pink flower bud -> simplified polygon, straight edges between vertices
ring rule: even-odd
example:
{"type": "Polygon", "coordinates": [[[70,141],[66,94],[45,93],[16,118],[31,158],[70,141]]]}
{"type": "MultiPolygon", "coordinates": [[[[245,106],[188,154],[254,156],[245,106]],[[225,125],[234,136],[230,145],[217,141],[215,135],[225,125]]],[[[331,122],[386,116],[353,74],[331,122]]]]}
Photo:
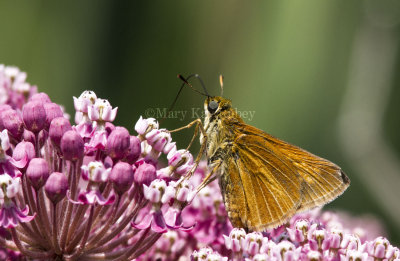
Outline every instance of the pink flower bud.
{"type": "Polygon", "coordinates": [[[47,197],[51,200],[53,204],[56,204],[66,196],[66,193],[68,189],[68,180],[66,176],[62,173],[58,172],[53,172],[49,177],[46,182],[45,186],[45,190],[47,197]]]}
{"type": "Polygon", "coordinates": [[[75,131],[74,130],[70,130],[66,132],[65,132],[61,140],[61,150],[62,154],[66,160],[75,161],[76,161],[83,158],[84,152],[84,142],[80,135],[75,131]]]}
{"type": "Polygon", "coordinates": [[[47,94],[42,92],[41,93],[37,93],[33,95],[31,96],[33,97],[30,97],[29,101],[38,101],[42,103],[42,104],[46,103],[50,103],[51,101],[51,100],[47,94]]]}
{"type": "Polygon", "coordinates": [[[1,106],[0,104],[0,131],[3,130],[4,130],[3,118],[2,113],[8,110],[12,110],[12,107],[10,105],[6,104],[2,104],[1,106]]]}
{"type": "Polygon", "coordinates": [[[130,138],[129,133],[127,129],[123,127],[117,127],[112,131],[107,140],[106,150],[109,156],[114,159],[122,159],[127,154],[130,144],[130,138]]]}
{"type": "Polygon", "coordinates": [[[24,128],[23,126],[23,122],[19,114],[14,110],[7,110],[0,114],[1,115],[4,127],[4,129],[7,129],[9,133],[10,134],[14,137],[18,139],[20,138],[23,133],[24,128]]]}
{"type": "Polygon", "coordinates": [[[140,139],[135,136],[130,136],[130,145],[128,151],[128,152],[125,158],[128,163],[132,164],[136,162],[139,157],[141,153],[141,144],[140,139]]]}
{"type": "Polygon", "coordinates": [[[109,177],[112,182],[113,182],[114,187],[114,191],[121,196],[124,193],[132,186],[134,179],[134,173],[136,169],[133,165],[133,168],[130,164],[123,162],[118,162],[113,168],[109,177]]]}
{"type": "Polygon", "coordinates": [[[24,123],[27,129],[33,132],[33,133],[37,133],[45,127],[46,121],[46,113],[42,102],[38,101],[30,101],[23,106],[22,114],[24,123]]]}
{"type": "Polygon", "coordinates": [[[156,180],[156,168],[151,164],[150,164],[143,162],[137,169],[135,173],[134,179],[135,183],[140,185],[140,186],[144,184],[148,186],[155,178],[156,180]]]}
{"type": "Polygon", "coordinates": [[[70,123],[66,118],[62,117],[58,117],[58,118],[53,119],[50,125],[49,131],[49,135],[50,139],[55,147],[60,148],[61,139],[65,133],[66,132],[72,129],[70,123]]]}
{"type": "Polygon", "coordinates": [[[27,142],[32,142],[30,143],[35,144],[35,137],[34,133],[26,129],[24,129],[23,136],[23,140],[27,142]]]}
{"type": "Polygon", "coordinates": [[[30,162],[28,167],[26,171],[26,174],[30,182],[35,189],[38,190],[45,184],[49,176],[49,168],[47,163],[45,159],[41,158],[35,158],[30,161],[30,162]]]}
{"type": "Polygon", "coordinates": [[[46,129],[48,129],[53,119],[59,117],[63,117],[63,112],[61,108],[58,104],[52,103],[46,103],[43,105],[45,110],[46,116],[46,126],[45,124],[46,129]]]}

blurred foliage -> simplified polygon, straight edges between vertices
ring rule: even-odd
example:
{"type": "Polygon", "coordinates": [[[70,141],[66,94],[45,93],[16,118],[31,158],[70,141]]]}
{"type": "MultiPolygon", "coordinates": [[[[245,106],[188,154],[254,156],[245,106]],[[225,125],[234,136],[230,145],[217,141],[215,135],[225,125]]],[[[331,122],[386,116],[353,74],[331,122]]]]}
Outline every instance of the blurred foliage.
{"type": "MultiPolygon", "coordinates": [[[[209,92],[216,95],[220,93],[218,75],[222,73],[225,77],[224,96],[232,99],[234,106],[241,111],[255,111],[254,120],[247,122],[283,139],[336,162],[344,168],[352,180],[351,188],[327,207],[332,208],[341,208],[356,214],[371,213],[382,219],[390,231],[391,241],[400,242],[399,231],[375,199],[374,194],[363,186],[361,173],[352,173],[352,164],[343,155],[337,141],[338,137],[337,119],[349,76],[349,65],[354,39],[366,14],[366,2],[341,0],[329,1],[310,0],[302,1],[256,1],[251,3],[243,1],[118,1],[0,1],[0,63],[17,66],[28,73],[28,81],[49,94],[53,101],[65,105],[68,112],[73,113],[72,96],[79,96],[82,91],[88,89],[94,90],[99,97],[106,98],[119,109],[116,124],[125,125],[132,133],[134,124],[140,115],[145,115],[147,108],[168,108],[175,97],[181,83],[175,76],[179,73],[185,75],[192,73],[200,74],[209,92]]],[[[400,82],[398,75],[392,75],[392,95],[385,116],[385,131],[388,141],[400,150],[399,121],[399,89],[394,87],[400,82]]],[[[202,108],[204,98],[185,88],[174,110],[189,110],[193,107],[202,108]]],[[[188,123],[193,119],[188,117],[183,120],[169,119],[162,123],[163,127],[173,129],[188,123]]],[[[192,132],[187,131],[175,136],[182,148],[187,144],[192,132]]],[[[201,88],[197,81],[192,80],[196,88],[201,88]]],[[[398,28],[395,37],[400,37],[398,28]]],[[[397,71],[400,64],[397,57],[397,71]]]]}

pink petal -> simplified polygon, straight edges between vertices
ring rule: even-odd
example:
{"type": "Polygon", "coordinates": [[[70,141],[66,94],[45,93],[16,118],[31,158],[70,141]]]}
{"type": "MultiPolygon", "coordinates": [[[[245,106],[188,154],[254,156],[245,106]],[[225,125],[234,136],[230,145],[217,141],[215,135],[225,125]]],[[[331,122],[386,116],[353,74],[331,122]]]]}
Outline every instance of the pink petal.
{"type": "Polygon", "coordinates": [[[19,160],[16,160],[11,157],[10,156],[9,161],[14,167],[19,168],[21,169],[25,167],[28,161],[27,155],[24,155],[26,156],[19,160]]]}
{"type": "Polygon", "coordinates": [[[153,215],[151,213],[147,213],[139,223],[137,224],[133,222],[131,222],[131,226],[137,229],[139,229],[141,230],[149,228],[151,224],[153,219],[153,215]]]}
{"type": "Polygon", "coordinates": [[[153,215],[153,220],[151,224],[151,228],[154,232],[159,233],[163,233],[167,232],[166,224],[161,212],[155,212],[153,215]]]}

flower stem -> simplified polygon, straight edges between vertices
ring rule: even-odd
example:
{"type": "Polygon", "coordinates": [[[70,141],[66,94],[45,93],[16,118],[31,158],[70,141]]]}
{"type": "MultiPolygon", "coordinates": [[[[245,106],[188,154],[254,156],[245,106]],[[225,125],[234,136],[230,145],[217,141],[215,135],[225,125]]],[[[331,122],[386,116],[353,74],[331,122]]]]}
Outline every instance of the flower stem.
{"type": "Polygon", "coordinates": [[[97,242],[97,246],[93,246],[93,248],[99,246],[103,245],[106,242],[110,240],[120,233],[129,223],[137,214],[139,210],[143,207],[138,204],[137,204],[131,213],[131,214],[126,217],[121,221],[117,227],[111,229],[111,232],[102,239],[101,240],[97,242]]]}
{"type": "Polygon", "coordinates": [[[116,202],[112,212],[107,222],[103,227],[98,233],[95,233],[95,236],[91,238],[89,242],[88,243],[88,247],[90,247],[93,243],[98,241],[103,237],[110,227],[114,222],[115,216],[119,206],[120,201],[120,197],[118,197],[117,202],[116,202]]]}
{"type": "Polygon", "coordinates": [[[58,230],[57,221],[58,223],[57,216],[57,203],[55,204],[53,204],[53,220],[52,225],[53,223],[52,232],[52,236],[53,246],[55,250],[56,253],[59,254],[61,253],[61,251],[58,240],[58,230]]]}
{"type": "Polygon", "coordinates": [[[84,235],[82,239],[82,241],[77,251],[71,258],[71,260],[74,260],[79,257],[82,253],[85,247],[87,240],[88,239],[90,230],[91,230],[93,218],[94,209],[94,205],[92,205],[90,209],[90,213],[89,215],[88,222],[84,235]]]}
{"type": "Polygon", "coordinates": [[[19,239],[17,232],[15,228],[11,228],[10,230],[13,238],[13,240],[19,251],[26,256],[33,258],[39,259],[44,260],[42,259],[47,259],[53,255],[53,253],[52,251],[44,252],[38,252],[31,250],[27,249],[24,247],[19,239]]]}

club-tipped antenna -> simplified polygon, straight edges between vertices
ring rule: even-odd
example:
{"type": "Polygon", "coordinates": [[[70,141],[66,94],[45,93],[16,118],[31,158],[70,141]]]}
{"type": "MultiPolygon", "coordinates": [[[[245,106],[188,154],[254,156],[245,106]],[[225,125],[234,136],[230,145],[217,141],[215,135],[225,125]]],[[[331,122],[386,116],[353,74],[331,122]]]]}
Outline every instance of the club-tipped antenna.
{"type": "MultiPolygon", "coordinates": [[[[210,97],[210,96],[207,91],[205,87],[205,85],[201,77],[197,74],[192,74],[190,75],[185,79],[182,75],[178,74],[178,78],[184,82],[186,84],[193,90],[198,93],[205,96],[210,97]],[[198,79],[199,80],[202,87],[204,91],[204,93],[201,92],[193,87],[188,81],[188,80],[193,77],[194,77],[198,79]]],[[[180,87],[183,88],[183,87],[184,86],[180,87]]]]}
{"type": "Polygon", "coordinates": [[[179,96],[183,89],[185,85],[187,85],[194,91],[200,94],[205,96],[210,97],[206,89],[203,81],[199,75],[197,74],[192,74],[190,75],[185,79],[182,75],[178,74],[177,76],[181,81],[182,79],[183,83],[180,88],[173,102],[165,115],[160,122],[160,123],[164,120],[175,105],[179,96]],[[194,78],[193,77],[197,78],[200,82],[203,88],[205,93],[203,93],[192,86],[188,81],[190,78],[194,78]]]}
{"type": "Polygon", "coordinates": [[[219,76],[219,79],[221,88],[221,92],[220,96],[223,96],[223,84],[224,86],[223,82],[224,78],[222,74],[219,76]]]}

